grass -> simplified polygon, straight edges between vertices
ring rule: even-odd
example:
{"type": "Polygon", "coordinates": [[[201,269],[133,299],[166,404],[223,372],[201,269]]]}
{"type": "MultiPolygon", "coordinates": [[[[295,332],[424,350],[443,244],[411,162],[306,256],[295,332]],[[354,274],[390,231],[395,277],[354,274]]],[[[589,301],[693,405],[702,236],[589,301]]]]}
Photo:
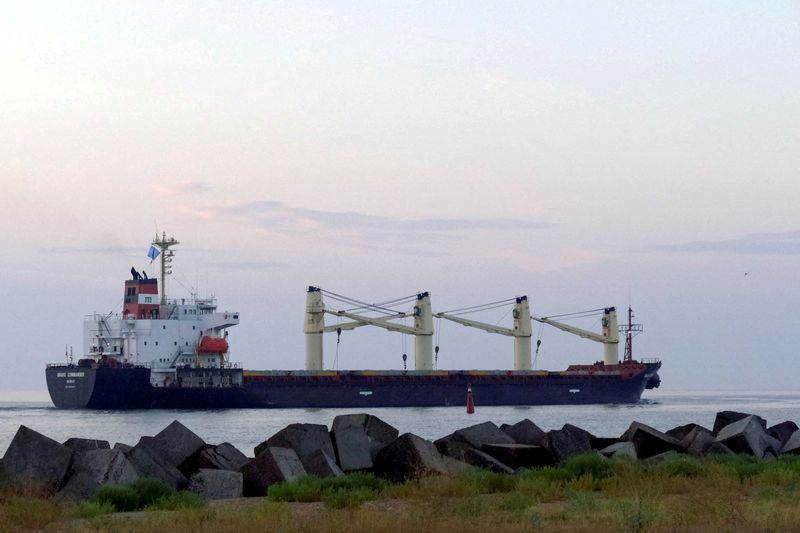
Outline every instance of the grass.
{"type": "Polygon", "coordinates": [[[251,499],[242,507],[204,506],[192,495],[170,491],[150,482],[109,491],[106,498],[71,506],[32,495],[0,493],[0,531],[51,529],[73,531],[147,531],[163,529],[175,533],[267,531],[306,532],[437,531],[459,533],[466,531],[678,531],[687,530],[720,531],[768,531],[800,530],[800,508],[795,504],[800,493],[800,457],[784,457],[763,461],[738,456],[697,459],[679,456],[655,465],[626,460],[604,460],[595,456],[576,457],[559,467],[536,469],[512,476],[474,470],[452,477],[428,478],[392,485],[368,474],[352,474],[343,478],[321,479],[310,477],[270,487],[267,498],[251,499]],[[149,511],[134,518],[118,519],[109,510],[132,505],[132,492],[149,511]]]}
{"type": "Polygon", "coordinates": [[[356,507],[368,500],[376,499],[386,486],[385,482],[371,474],[363,473],[354,473],[343,477],[318,478],[311,476],[306,476],[294,481],[282,483],[270,486],[267,493],[269,500],[291,502],[304,502],[323,501],[330,507],[338,509],[356,507]]]}

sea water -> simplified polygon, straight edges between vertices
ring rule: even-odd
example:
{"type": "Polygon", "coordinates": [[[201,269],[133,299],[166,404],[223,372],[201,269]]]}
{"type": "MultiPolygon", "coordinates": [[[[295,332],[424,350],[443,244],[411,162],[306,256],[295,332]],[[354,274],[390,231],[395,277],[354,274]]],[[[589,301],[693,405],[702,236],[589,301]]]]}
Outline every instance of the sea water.
{"type": "Polygon", "coordinates": [[[0,450],[5,452],[19,426],[25,425],[60,442],[72,437],[94,438],[134,445],[143,435],[154,435],[174,420],[178,420],[210,444],[229,442],[249,456],[256,445],[291,423],[310,423],[330,425],[336,415],[359,412],[366,412],[377,416],[397,428],[401,433],[410,432],[427,439],[435,439],[446,435],[457,429],[486,421],[511,424],[527,418],[546,430],[559,428],[566,423],[579,426],[598,436],[618,436],[635,420],[664,431],[676,426],[693,422],[711,428],[717,411],[732,410],[756,414],[766,419],[770,425],[790,419],[800,423],[800,393],[685,393],[648,391],[638,404],[608,405],[502,407],[482,407],[478,399],[475,414],[467,414],[464,407],[347,409],[233,409],[211,410],[139,410],[131,411],[63,410],[55,409],[50,402],[0,402],[0,450]]]}

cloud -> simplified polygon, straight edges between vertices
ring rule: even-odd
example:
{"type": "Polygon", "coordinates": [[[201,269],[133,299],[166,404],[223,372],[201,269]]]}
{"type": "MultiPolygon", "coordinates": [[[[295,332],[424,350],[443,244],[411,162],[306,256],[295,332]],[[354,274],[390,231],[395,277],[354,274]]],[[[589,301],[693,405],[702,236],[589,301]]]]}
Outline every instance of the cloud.
{"type": "Polygon", "coordinates": [[[188,180],[174,183],[162,183],[154,186],[155,191],[160,194],[173,196],[177,195],[198,194],[209,192],[212,188],[209,183],[202,181],[194,181],[188,180]]]}
{"type": "Polygon", "coordinates": [[[204,218],[222,217],[280,232],[286,233],[313,231],[322,228],[343,230],[356,229],[375,234],[446,234],[471,231],[494,231],[540,229],[551,227],[551,224],[517,219],[493,218],[443,218],[405,219],[343,211],[328,211],[291,207],[276,201],[264,200],[225,206],[212,206],[195,210],[195,214],[204,218]]]}
{"type": "Polygon", "coordinates": [[[108,246],[65,246],[44,248],[40,250],[44,253],[59,254],[86,254],[109,255],[123,255],[130,256],[139,255],[146,256],[147,247],[126,247],[112,245],[108,246]]]}
{"type": "Polygon", "coordinates": [[[221,268],[227,270],[235,269],[240,270],[257,270],[255,271],[285,267],[289,265],[281,262],[269,261],[214,261],[203,264],[205,266],[211,268],[221,268]]]}
{"type": "Polygon", "coordinates": [[[260,200],[236,204],[201,206],[184,206],[181,211],[188,216],[208,220],[231,222],[260,229],[278,236],[284,236],[294,239],[302,238],[358,248],[363,251],[368,250],[415,255],[448,254],[444,244],[462,241],[482,232],[496,233],[544,229],[553,226],[547,223],[511,218],[399,218],[348,211],[328,211],[289,206],[281,202],[269,200],[260,200]]]}
{"type": "Polygon", "coordinates": [[[711,241],[694,241],[671,245],[663,245],[655,247],[656,250],[689,253],[728,253],[744,255],[795,255],[800,254],[800,231],[790,231],[786,232],[769,232],[748,234],[730,239],[711,241]]]}

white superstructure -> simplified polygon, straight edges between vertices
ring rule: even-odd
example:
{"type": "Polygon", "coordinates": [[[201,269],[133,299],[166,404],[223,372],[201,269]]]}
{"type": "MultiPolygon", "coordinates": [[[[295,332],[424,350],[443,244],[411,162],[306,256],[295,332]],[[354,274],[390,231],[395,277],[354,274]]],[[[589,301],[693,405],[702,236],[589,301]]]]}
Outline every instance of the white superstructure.
{"type": "MultiPolygon", "coordinates": [[[[122,313],[88,315],[84,321],[84,347],[83,358],[122,364],[128,363],[149,366],[151,370],[151,382],[157,386],[166,386],[175,381],[176,368],[230,368],[226,329],[239,323],[239,312],[218,311],[215,298],[167,299],[164,294],[159,294],[157,280],[140,274],[131,268],[132,279],[125,281],[125,297],[122,313]]],[[[153,244],[165,251],[178,242],[173,239],[156,239],[153,244]]],[[[173,257],[171,251],[162,255],[162,259],[173,257]]]]}

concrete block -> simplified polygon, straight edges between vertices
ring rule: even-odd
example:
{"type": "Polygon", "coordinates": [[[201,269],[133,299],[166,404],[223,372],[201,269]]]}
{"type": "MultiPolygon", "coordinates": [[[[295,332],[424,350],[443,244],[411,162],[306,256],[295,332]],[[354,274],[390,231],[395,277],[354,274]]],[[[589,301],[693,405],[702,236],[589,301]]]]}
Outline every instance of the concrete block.
{"type": "Polygon", "coordinates": [[[482,451],[486,453],[512,469],[542,467],[554,464],[554,461],[546,447],[534,445],[516,444],[486,444],[482,451]]]}
{"type": "Polygon", "coordinates": [[[46,494],[54,494],[62,485],[70,469],[73,453],[71,449],[21,424],[5,454],[3,462],[3,470],[9,483],[22,486],[46,494]]]}
{"type": "Polygon", "coordinates": [[[371,469],[375,458],[382,448],[395,440],[399,434],[398,430],[376,416],[363,414],[340,415],[334,418],[330,434],[338,464],[343,471],[366,470],[371,469]]]}
{"type": "Polygon", "coordinates": [[[94,450],[110,449],[109,441],[103,440],[89,439],[79,438],[70,438],[62,444],[76,452],[84,452],[94,450]]]}
{"type": "Polygon", "coordinates": [[[335,459],[327,453],[321,449],[317,449],[309,454],[300,458],[304,468],[308,474],[323,478],[326,477],[339,477],[345,475],[336,463],[335,459]]]}
{"type": "Polygon", "coordinates": [[[644,424],[637,422],[633,422],[621,437],[624,440],[632,442],[636,448],[638,459],[644,459],[670,451],[682,451],[683,449],[680,441],[644,424]]]}
{"type": "Polygon", "coordinates": [[[510,474],[514,474],[514,469],[498,460],[487,453],[472,447],[468,447],[463,454],[461,460],[466,463],[473,466],[499,473],[510,474]]]}
{"type": "MultiPolygon", "coordinates": [[[[331,457],[336,457],[333,445],[327,426],[319,424],[294,423],[284,428],[256,447],[255,456],[268,447],[281,447],[294,449],[300,458],[308,455],[317,450],[321,450],[331,457]]],[[[365,426],[359,426],[362,430],[365,426]]]]}
{"type": "Polygon", "coordinates": [[[529,419],[524,419],[512,425],[504,424],[500,426],[500,430],[512,438],[515,443],[519,444],[540,446],[544,443],[546,436],[545,432],[529,419]]]}
{"type": "Polygon", "coordinates": [[[174,466],[165,462],[160,457],[155,457],[148,452],[147,445],[143,446],[137,444],[128,452],[127,456],[129,460],[133,465],[137,473],[141,477],[153,477],[161,480],[171,487],[177,490],[185,489],[188,485],[188,479],[174,466]]]}
{"type": "Polygon", "coordinates": [[[687,434],[681,442],[686,453],[694,457],[701,457],[705,456],[707,451],[713,444],[717,443],[716,439],[712,433],[704,428],[700,429],[694,428],[687,434]]]}
{"type": "Polygon", "coordinates": [[[713,430],[714,436],[718,435],[720,430],[729,425],[742,419],[753,415],[760,424],[765,431],[768,425],[764,419],[751,414],[732,411],[721,411],[716,414],[713,430]]]}
{"type": "Polygon", "coordinates": [[[800,454],[800,430],[796,430],[790,437],[783,446],[780,453],[785,454],[800,454]]]}
{"type": "Polygon", "coordinates": [[[122,451],[127,454],[130,452],[133,447],[133,446],[123,443],[115,443],[113,449],[118,449],[122,451]]]}
{"type": "Polygon", "coordinates": [[[575,426],[567,427],[566,425],[560,430],[552,430],[547,432],[546,447],[556,463],[560,463],[569,458],[574,456],[592,451],[589,438],[582,434],[571,429],[575,426]]]}
{"type": "Polygon", "coordinates": [[[234,471],[213,469],[201,469],[192,475],[189,481],[189,490],[198,494],[205,500],[216,500],[238,498],[242,497],[243,493],[243,473],[234,471]]]}
{"type": "Polygon", "coordinates": [[[219,445],[206,445],[181,464],[179,469],[187,478],[201,469],[212,469],[219,470],[240,471],[243,466],[249,462],[249,459],[240,451],[229,443],[223,443],[219,445]]]}
{"type": "Polygon", "coordinates": [[[658,464],[670,459],[679,455],[677,451],[673,450],[670,450],[665,452],[655,455],[649,457],[643,460],[644,463],[651,464],[658,464]]]}
{"type": "Polygon", "coordinates": [[[137,445],[147,450],[150,455],[165,463],[177,468],[205,445],[204,441],[181,423],[176,420],[152,438],[143,437],[137,445]]]}
{"type": "Polygon", "coordinates": [[[591,449],[600,451],[610,446],[624,441],[620,438],[606,437],[596,437],[589,440],[591,449]]]}
{"type": "Polygon", "coordinates": [[[121,450],[115,449],[97,449],[80,454],[73,463],[73,471],[88,474],[101,486],[106,484],[123,485],[131,483],[139,477],[135,467],[121,450]]]}
{"type": "Polygon", "coordinates": [[[448,467],[433,443],[410,433],[405,433],[379,451],[375,460],[375,472],[379,475],[393,481],[398,481],[432,475],[445,475],[449,473],[448,467]]]}
{"type": "Polygon", "coordinates": [[[767,428],[767,434],[777,439],[781,442],[782,446],[786,443],[793,433],[800,429],[796,423],[792,421],[785,421],[767,428]]]}
{"type": "Polygon", "coordinates": [[[307,474],[296,452],[290,448],[268,447],[242,468],[245,496],[262,496],[266,494],[267,488],[271,485],[285,481],[292,481],[307,474]]]}
{"type": "Polygon", "coordinates": [[[452,439],[466,443],[474,448],[481,449],[488,444],[515,444],[514,439],[492,422],[487,421],[483,423],[478,424],[457,430],[452,435],[452,439]]]}
{"type": "Polygon", "coordinates": [[[700,428],[706,431],[710,434],[713,432],[695,423],[690,423],[685,425],[675,427],[665,432],[667,435],[673,437],[679,441],[683,441],[686,436],[693,430],[696,428],[700,428]]]}
{"type": "Polygon", "coordinates": [[[343,428],[331,432],[332,441],[334,445],[337,462],[341,469],[346,472],[364,470],[369,470],[373,468],[372,446],[369,438],[361,428],[343,428]]]}
{"type": "Polygon", "coordinates": [[[749,415],[723,427],[717,434],[716,440],[729,448],[736,453],[750,454],[758,458],[763,458],[768,454],[775,454],[779,452],[782,446],[779,440],[767,434],[761,418],[749,415]]]}
{"type": "Polygon", "coordinates": [[[70,476],[66,483],[56,495],[56,501],[63,502],[77,503],[81,501],[91,499],[95,494],[101,485],[90,475],[84,472],[77,472],[70,476]]]}
{"type": "Polygon", "coordinates": [[[632,442],[624,441],[614,443],[599,451],[603,456],[611,458],[612,457],[627,457],[633,459],[638,459],[638,458],[635,446],[632,442]]]}

